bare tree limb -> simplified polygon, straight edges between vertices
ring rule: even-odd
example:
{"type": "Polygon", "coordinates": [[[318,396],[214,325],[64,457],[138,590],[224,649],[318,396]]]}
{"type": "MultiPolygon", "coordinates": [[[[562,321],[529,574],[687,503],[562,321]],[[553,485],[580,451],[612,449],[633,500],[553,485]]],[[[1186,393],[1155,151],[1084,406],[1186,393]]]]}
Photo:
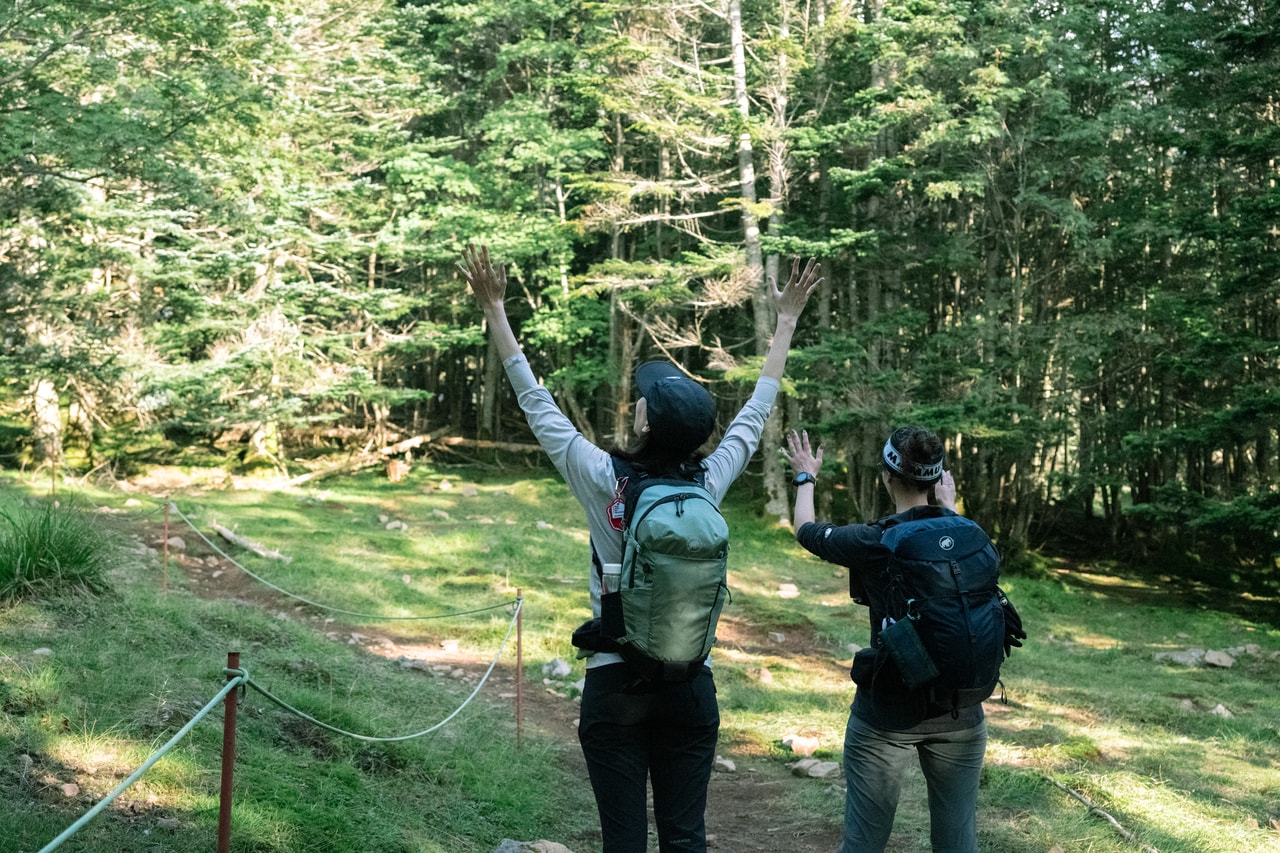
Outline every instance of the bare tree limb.
{"type": "Polygon", "coordinates": [[[1139,846],[1143,853],[1160,853],[1156,848],[1140,841],[1135,835],[1120,824],[1118,820],[1095,804],[1086,796],[1049,777],[1045,777],[1054,785],[1072,797],[1088,807],[1090,813],[1099,816],[1108,822],[1126,840],[1139,846]]]}
{"type": "Polygon", "coordinates": [[[311,481],[342,473],[349,473],[385,464],[390,458],[425,445],[438,445],[447,449],[461,446],[482,449],[524,453],[541,453],[543,448],[536,444],[479,440],[452,436],[433,439],[430,435],[417,435],[373,451],[366,451],[355,457],[329,467],[293,477],[284,484],[285,488],[298,486],[311,481]]]}
{"type": "Polygon", "coordinates": [[[212,527],[221,537],[238,546],[251,551],[265,558],[277,560],[287,563],[291,562],[292,558],[277,551],[268,550],[263,546],[238,534],[231,530],[214,522],[212,527]]]}

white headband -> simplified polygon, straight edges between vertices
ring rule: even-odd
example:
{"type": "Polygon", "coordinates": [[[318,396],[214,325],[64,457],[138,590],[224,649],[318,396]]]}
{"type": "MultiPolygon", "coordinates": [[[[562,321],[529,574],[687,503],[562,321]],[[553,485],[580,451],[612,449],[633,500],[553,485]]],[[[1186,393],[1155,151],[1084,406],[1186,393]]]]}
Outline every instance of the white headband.
{"type": "Polygon", "coordinates": [[[943,468],[943,462],[941,458],[935,463],[927,465],[906,461],[899,450],[893,446],[891,436],[885,443],[882,452],[883,461],[891,470],[911,480],[922,483],[928,483],[940,478],[943,468]],[[909,467],[911,471],[905,470],[904,466],[909,467]]]}

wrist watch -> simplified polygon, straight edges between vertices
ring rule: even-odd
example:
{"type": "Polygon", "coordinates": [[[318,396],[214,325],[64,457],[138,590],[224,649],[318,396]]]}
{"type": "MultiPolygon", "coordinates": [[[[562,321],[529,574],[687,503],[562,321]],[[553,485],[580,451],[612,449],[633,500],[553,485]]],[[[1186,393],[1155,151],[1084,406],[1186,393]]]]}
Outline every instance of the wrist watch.
{"type": "Polygon", "coordinates": [[[816,484],[817,480],[816,476],[806,471],[802,471],[795,476],[792,482],[793,486],[798,487],[807,484],[816,484]]]}

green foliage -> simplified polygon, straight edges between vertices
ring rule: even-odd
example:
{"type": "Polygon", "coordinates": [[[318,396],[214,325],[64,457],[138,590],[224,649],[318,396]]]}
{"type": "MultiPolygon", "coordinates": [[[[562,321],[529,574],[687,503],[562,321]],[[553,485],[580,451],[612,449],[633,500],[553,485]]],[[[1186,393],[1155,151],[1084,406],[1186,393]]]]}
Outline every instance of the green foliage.
{"type": "Polygon", "coordinates": [[[797,329],[782,420],[819,429],[843,457],[852,507],[876,502],[865,461],[888,427],[919,419],[947,437],[964,500],[1015,554],[1033,543],[1032,529],[1100,510],[1105,542],[1163,553],[1207,550],[1199,527],[1155,522],[1170,487],[1240,510],[1225,554],[1252,572],[1274,554],[1253,515],[1280,469],[1277,218],[1274,0],[1255,7],[1153,8],[1125,0],[1087,7],[1003,2],[890,2],[868,12],[843,4],[741,3],[746,76],[735,82],[728,21],[705,4],[656,8],[607,0],[362,3],[355,12],[329,1],[97,3],[19,1],[0,10],[0,307],[4,320],[0,373],[18,415],[34,421],[33,383],[55,393],[76,466],[132,465],[138,454],[226,453],[231,437],[273,435],[275,463],[327,450],[325,433],[371,438],[422,432],[527,437],[490,357],[480,315],[455,270],[464,243],[486,242],[512,271],[508,307],[531,361],[590,434],[618,428],[625,374],[635,359],[671,356],[716,387],[726,404],[754,379],[770,324],[755,270],[744,270],[744,211],[758,216],[765,255],[818,255],[827,280],[797,329]],[[756,202],[746,204],[738,143],[753,143],[756,202]]]}
{"type": "Polygon", "coordinates": [[[9,605],[26,598],[72,592],[103,593],[109,588],[109,573],[123,561],[121,544],[111,530],[77,504],[47,500],[32,504],[20,502],[0,508],[0,604],[9,605]]]}
{"type": "MultiPolygon", "coordinates": [[[[1274,493],[1239,497],[1232,500],[1214,500],[1175,484],[1155,488],[1151,502],[1134,506],[1128,513],[1143,536],[1158,545],[1166,540],[1160,534],[1163,529],[1171,528],[1183,531],[1179,541],[1185,549],[1185,563],[1199,567],[1197,574],[1225,576],[1233,588],[1268,594],[1280,589],[1280,496],[1274,493]],[[1243,564],[1233,572],[1223,571],[1232,564],[1243,564]]],[[[1163,556],[1157,547],[1154,557],[1163,556]]]]}

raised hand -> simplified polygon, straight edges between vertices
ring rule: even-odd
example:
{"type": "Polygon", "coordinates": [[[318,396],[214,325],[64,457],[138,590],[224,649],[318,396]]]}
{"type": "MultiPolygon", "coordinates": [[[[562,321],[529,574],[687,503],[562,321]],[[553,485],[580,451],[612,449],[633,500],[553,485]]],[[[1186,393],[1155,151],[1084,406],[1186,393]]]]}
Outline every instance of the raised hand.
{"type": "Polygon", "coordinates": [[[944,507],[954,511],[956,506],[956,500],[957,488],[953,476],[950,471],[944,470],[939,481],[934,487],[935,495],[939,504],[944,507]]]}
{"type": "Polygon", "coordinates": [[[790,463],[795,474],[807,472],[817,478],[821,469],[823,454],[823,449],[820,444],[815,454],[812,449],[807,431],[797,432],[793,430],[787,435],[787,447],[782,450],[783,457],[790,463]]]}
{"type": "Polygon", "coordinates": [[[485,316],[499,356],[503,360],[522,354],[520,346],[508,319],[504,303],[507,280],[505,265],[492,263],[486,246],[482,245],[479,249],[469,242],[458,265],[485,316]]]}
{"type": "Polygon", "coordinates": [[[779,290],[774,279],[770,276],[768,284],[777,314],[777,323],[774,336],[761,371],[761,376],[781,380],[791,342],[798,323],[798,319],[811,294],[821,282],[820,267],[814,259],[810,257],[802,272],[798,257],[793,263],[791,274],[784,288],[779,290]]]}
{"type": "Polygon", "coordinates": [[[505,265],[501,264],[494,265],[490,259],[487,246],[483,245],[478,249],[473,244],[469,243],[463,252],[461,261],[458,265],[469,286],[482,308],[500,307],[504,301],[507,282],[505,265]]]}
{"type": "Polygon", "coordinates": [[[794,320],[798,318],[811,294],[823,280],[820,264],[811,256],[801,271],[800,260],[797,256],[794,260],[789,279],[783,289],[779,290],[775,279],[770,277],[768,282],[779,318],[794,320]]]}

